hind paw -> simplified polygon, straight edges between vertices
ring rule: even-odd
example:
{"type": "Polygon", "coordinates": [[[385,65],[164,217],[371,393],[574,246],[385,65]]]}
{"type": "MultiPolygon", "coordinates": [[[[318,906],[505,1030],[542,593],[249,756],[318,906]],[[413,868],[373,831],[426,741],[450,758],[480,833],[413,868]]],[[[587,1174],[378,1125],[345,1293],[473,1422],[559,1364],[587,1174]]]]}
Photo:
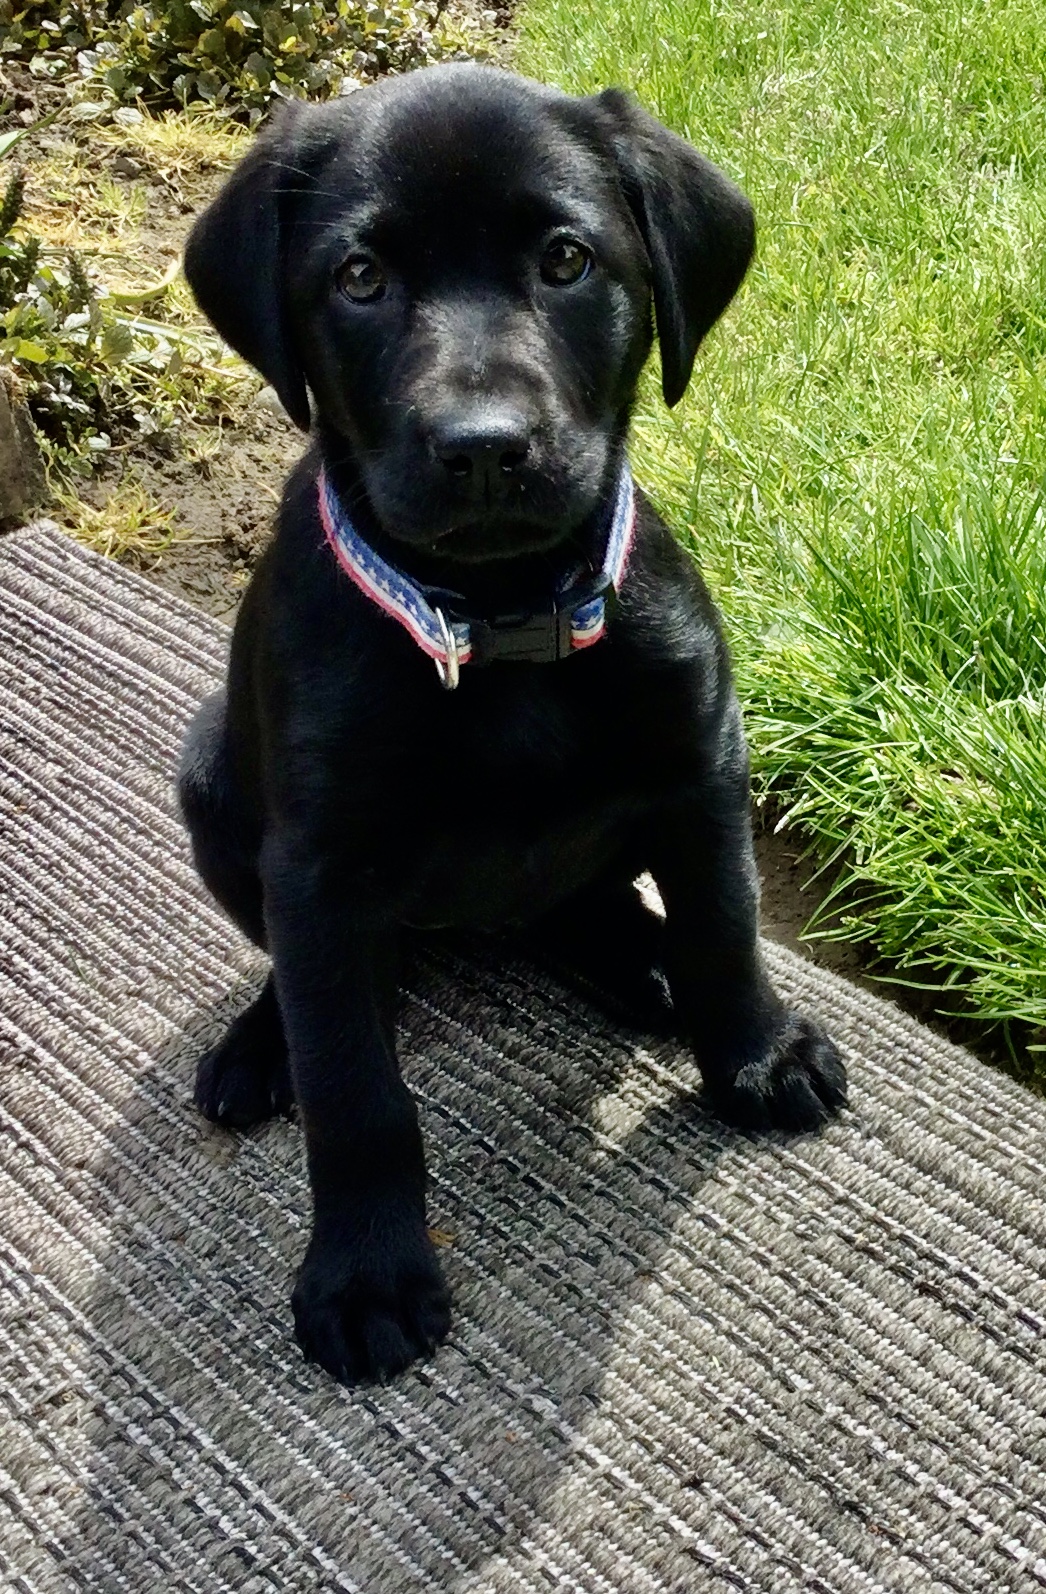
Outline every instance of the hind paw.
{"type": "Polygon", "coordinates": [[[276,1116],[289,1114],[294,1102],[285,1043],[274,999],[268,998],[268,986],[259,999],[233,1022],[222,1041],[205,1054],[198,1065],[194,1097],[197,1106],[208,1120],[230,1128],[245,1129],[276,1116]]]}

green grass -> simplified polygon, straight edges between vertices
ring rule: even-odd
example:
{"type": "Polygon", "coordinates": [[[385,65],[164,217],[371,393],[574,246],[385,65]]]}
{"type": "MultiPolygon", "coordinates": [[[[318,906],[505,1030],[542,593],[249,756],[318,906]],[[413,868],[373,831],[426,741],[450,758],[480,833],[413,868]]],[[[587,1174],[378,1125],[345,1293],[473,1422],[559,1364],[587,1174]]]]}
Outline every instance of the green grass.
{"type": "Polygon", "coordinates": [[[735,176],[757,206],[759,254],[740,298],[701,352],[689,395],[672,415],[660,407],[653,379],[644,386],[633,453],[638,476],[696,549],[728,618],[761,797],[769,796],[839,872],[833,933],[868,942],[910,980],[942,987],[938,1007],[1003,1025],[1016,1054],[1046,1073],[1046,160],[1046,4],[1041,0],[832,0],[709,4],[707,0],[533,0],[522,12],[517,67],[579,93],[621,83],[735,176]]]}

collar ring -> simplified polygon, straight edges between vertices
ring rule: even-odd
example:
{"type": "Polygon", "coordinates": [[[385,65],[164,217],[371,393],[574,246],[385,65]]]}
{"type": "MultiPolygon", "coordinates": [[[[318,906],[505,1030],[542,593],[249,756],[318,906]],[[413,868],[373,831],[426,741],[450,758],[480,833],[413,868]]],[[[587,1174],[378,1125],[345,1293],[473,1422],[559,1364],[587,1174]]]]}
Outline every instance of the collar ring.
{"type": "Polygon", "coordinates": [[[449,625],[442,609],[434,603],[433,610],[440,628],[442,644],[446,654],[446,663],[438,657],[434,657],[434,663],[441,686],[448,691],[456,689],[460,678],[460,665],[457,642],[452,629],[449,625]]]}

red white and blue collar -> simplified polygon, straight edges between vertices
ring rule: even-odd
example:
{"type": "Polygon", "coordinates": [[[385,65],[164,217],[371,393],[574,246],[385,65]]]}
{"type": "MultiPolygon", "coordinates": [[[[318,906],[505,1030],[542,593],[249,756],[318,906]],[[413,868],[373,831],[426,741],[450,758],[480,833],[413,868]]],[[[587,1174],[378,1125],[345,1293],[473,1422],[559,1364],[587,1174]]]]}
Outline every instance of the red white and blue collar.
{"type": "Polygon", "coordinates": [[[597,571],[567,575],[542,611],[483,619],[458,613],[453,596],[424,588],[379,556],[363,539],[345,513],[323,469],[318,478],[319,511],[326,538],[340,566],[364,594],[404,627],[421,650],[434,660],[441,684],[449,690],[458,685],[460,666],[472,662],[482,664],[503,660],[548,663],[595,644],[606,632],[608,601],[623,583],[635,532],[636,510],[634,486],[627,461],[622,460],[602,561],[597,571]]]}

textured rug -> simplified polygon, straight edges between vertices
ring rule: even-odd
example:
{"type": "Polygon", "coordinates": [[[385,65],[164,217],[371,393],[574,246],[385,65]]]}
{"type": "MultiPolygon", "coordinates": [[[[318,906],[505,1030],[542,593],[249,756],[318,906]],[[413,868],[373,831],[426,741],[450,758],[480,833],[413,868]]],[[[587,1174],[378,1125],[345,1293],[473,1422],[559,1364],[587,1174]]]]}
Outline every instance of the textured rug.
{"type": "Polygon", "coordinates": [[[515,963],[432,954],[403,998],[403,1066],[420,1104],[432,1168],[431,1212],[457,1302],[455,1334],[433,1363],[382,1389],[346,1392],[303,1363],[290,1335],[289,1289],[305,1236],[307,1201],[299,1130],[281,1121],[245,1137],[207,1126],[190,1104],[195,1059],[257,986],[260,963],[196,887],[170,791],[182,726],[221,672],[228,631],[43,526],[0,541],[0,1099],[0,1586],[15,1591],[415,1591],[646,1594],[711,1589],[975,1594],[1046,1588],[1046,1104],[868,995],[774,946],[768,952],[781,988],[826,1021],[848,1053],[853,1109],[820,1138],[750,1137],[721,1129],[694,1103],[695,1068],[677,1048],[617,1029],[545,978],[515,963]]]}

